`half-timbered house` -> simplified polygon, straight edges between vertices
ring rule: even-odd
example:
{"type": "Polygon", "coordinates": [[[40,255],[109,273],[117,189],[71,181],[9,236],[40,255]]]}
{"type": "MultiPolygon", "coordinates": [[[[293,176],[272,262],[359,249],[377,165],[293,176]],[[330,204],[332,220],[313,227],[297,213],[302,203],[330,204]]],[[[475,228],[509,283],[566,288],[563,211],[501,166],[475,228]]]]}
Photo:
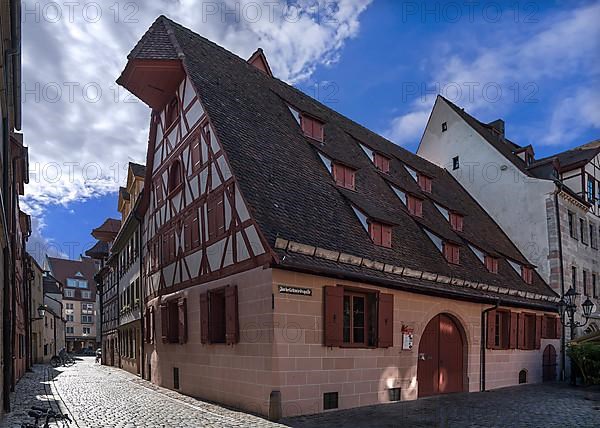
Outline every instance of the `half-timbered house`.
{"type": "Polygon", "coordinates": [[[146,374],[152,382],[196,396],[264,414],[273,418],[401,400],[456,391],[475,391],[542,380],[542,349],[548,344],[558,345],[555,311],[558,298],[497,225],[447,171],[395,145],[272,76],[265,54],[259,49],[248,62],[161,15],[133,49],[118,82],[151,107],[146,176],[140,211],[143,215],[146,374]]]}

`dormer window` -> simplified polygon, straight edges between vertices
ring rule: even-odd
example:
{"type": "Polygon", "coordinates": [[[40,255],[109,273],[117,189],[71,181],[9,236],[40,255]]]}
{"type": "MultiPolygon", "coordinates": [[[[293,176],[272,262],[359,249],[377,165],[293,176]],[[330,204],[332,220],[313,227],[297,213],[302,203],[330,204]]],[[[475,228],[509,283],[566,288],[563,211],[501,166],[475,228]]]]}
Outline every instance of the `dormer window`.
{"type": "Polygon", "coordinates": [[[489,255],[485,255],[484,262],[485,266],[489,272],[494,273],[498,273],[498,259],[489,255]]]}
{"type": "Polygon", "coordinates": [[[533,283],[533,270],[531,267],[527,266],[521,266],[521,276],[524,282],[530,285],[533,283]]]}
{"type": "Polygon", "coordinates": [[[166,108],[165,115],[165,129],[168,129],[175,121],[177,117],[178,113],[178,98],[174,97],[169,103],[166,108]]]}
{"type": "Polygon", "coordinates": [[[463,216],[457,213],[452,212],[451,211],[449,215],[449,219],[452,229],[455,231],[462,232],[463,230],[463,216]]]}
{"type": "Polygon", "coordinates": [[[337,163],[333,163],[333,177],[337,185],[346,189],[355,190],[355,170],[347,166],[337,163]]]}
{"type": "Polygon", "coordinates": [[[431,178],[427,176],[422,174],[418,174],[417,177],[417,181],[419,185],[419,186],[424,192],[431,193],[432,189],[432,180],[431,178]]]}
{"type": "Polygon", "coordinates": [[[447,242],[443,242],[443,254],[447,261],[452,264],[460,264],[460,248],[458,245],[447,242]]]}
{"type": "Polygon", "coordinates": [[[390,168],[390,159],[378,153],[374,152],[373,157],[373,161],[376,167],[376,168],[385,173],[388,173],[390,168]]]}
{"type": "Polygon", "coordinates": [[[407,207],[410,214],[418,217],[422,217],[422,200],[412,195],[407,195],[407,207]]]}
{"type": "Polygon", "coordinates": [[[302,114],[300,118],[301,127],[305,135],[309,137],[322,142],[324,139],[324,124],[320,121],[315,118],[302,114]]]}
{"type": "Polygon", "coordinates": [[[376,245],[388,248],[391,248],[392,230],[391,226],[380,223],[372,220],[369,224],[369,233],[372,240],[376,245]]]}

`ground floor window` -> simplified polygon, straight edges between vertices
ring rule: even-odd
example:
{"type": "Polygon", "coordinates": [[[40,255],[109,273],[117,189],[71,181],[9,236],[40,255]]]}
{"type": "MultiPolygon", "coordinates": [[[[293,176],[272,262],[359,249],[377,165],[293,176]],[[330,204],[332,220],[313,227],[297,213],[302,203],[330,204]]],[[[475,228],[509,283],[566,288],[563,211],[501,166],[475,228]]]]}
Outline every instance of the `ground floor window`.
{"type": "Polygon", "coordinates": [[[376,295],[372,293],[367,293],[345,292],[343,299],[344,304],[343,337],[343,343],[351,345],[375,346],[376,342],[376,325],[375,321],[376,309],[376,295]]]}

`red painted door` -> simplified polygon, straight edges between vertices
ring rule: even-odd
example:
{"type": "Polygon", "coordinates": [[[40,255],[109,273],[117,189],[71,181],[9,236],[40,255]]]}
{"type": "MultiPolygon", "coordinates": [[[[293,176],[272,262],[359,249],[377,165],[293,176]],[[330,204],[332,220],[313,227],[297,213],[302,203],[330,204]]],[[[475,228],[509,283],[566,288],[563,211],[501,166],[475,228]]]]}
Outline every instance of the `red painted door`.
{"type": "Polygon", "coordinates": [[[419,345],[417,376],[419,388],[418,396],[423,397],[437,394],[463,391],[463,341],[457,325],[448,315],[440,314],[433,318],[428,324],[424,332],[419,345]]]}

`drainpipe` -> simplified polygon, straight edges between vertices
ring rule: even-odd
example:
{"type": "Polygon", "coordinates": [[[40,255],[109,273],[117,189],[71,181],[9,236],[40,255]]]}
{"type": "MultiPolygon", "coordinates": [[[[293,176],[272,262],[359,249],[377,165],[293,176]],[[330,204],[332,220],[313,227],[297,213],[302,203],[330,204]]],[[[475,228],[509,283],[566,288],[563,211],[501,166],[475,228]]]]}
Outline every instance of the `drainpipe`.
{"type": "MultiPolygon", "coordinates": [[[[558,199],[558,194],[562,188],[562,182],[555,182],[559,188],[554,193],[555,211],[558,242],[559,260],[560,295],[562,299],[565,293],[564,272],[563,255],[562,240],[560,222],[560,215],[558,199]]],[[[561,337],[561,380],[565,381],[566,354],[566,340],[565,336],[566,330],[564,325],[561,321],[562,332],[561,337]]]]}
{"type": "Polygon", "coordinates": [[[498,308],[500,304],[500,300],[499,298],[495,305],[486,309],[482,311],[481,316],[481,333],[480,356],[480,390],[481,392],[485,391],[486,365],[486,348],[487,338],[486,319],[489,312],[498,308]]]}

